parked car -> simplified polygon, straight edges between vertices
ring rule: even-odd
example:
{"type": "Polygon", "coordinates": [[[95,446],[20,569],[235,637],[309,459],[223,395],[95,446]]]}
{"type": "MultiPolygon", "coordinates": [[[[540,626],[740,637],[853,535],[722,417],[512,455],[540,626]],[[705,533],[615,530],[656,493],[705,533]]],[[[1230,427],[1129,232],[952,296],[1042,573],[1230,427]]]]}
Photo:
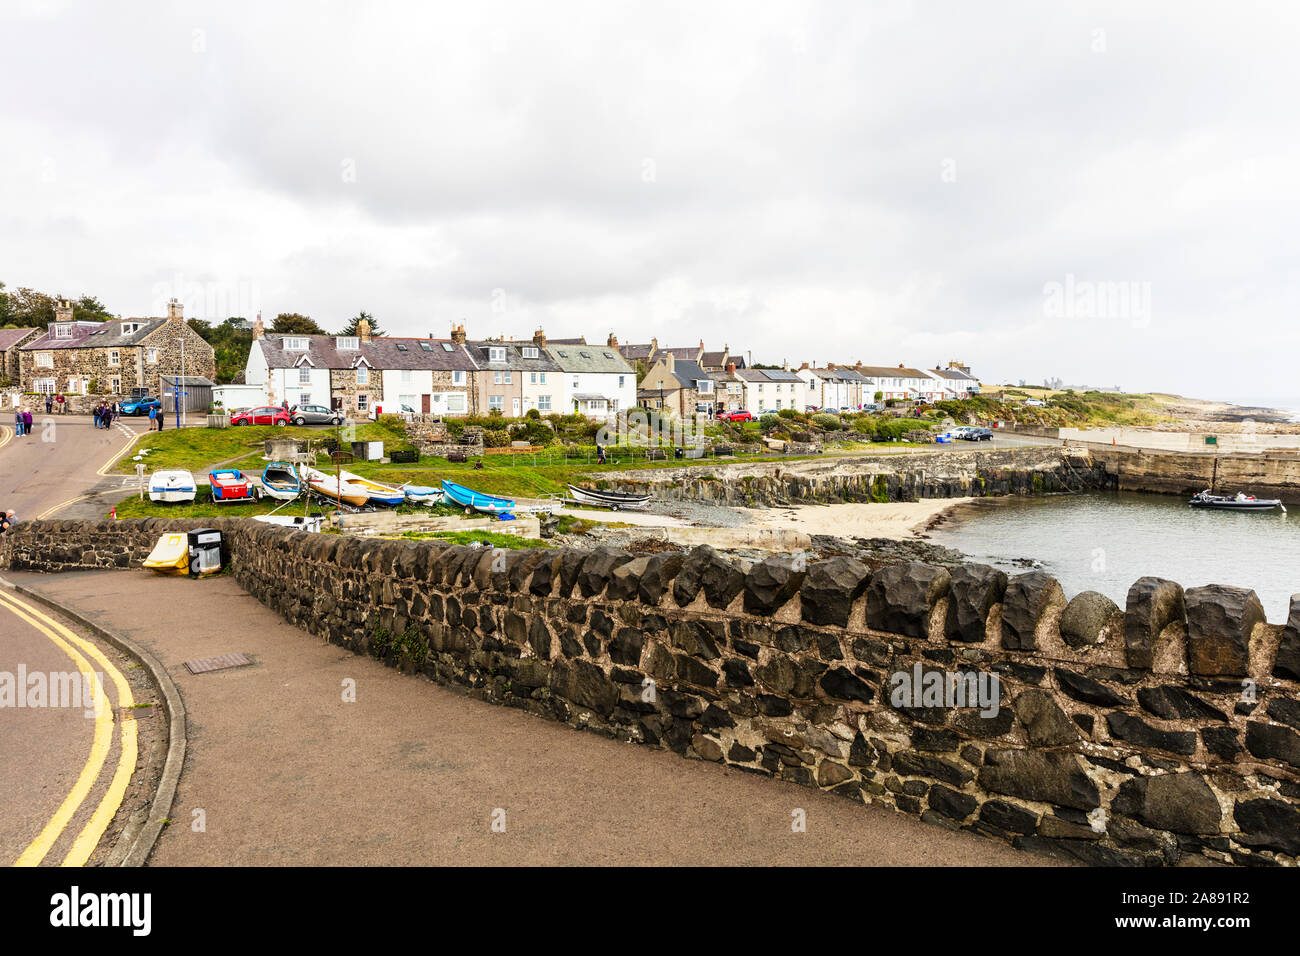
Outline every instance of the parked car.
{"type": "Polygon", "coordinates": [[[987,428],[972,428],[959,437],[969,441],[984,441],[993,439],[993,433],[991,429],[987,428]]]}
{"type": "Polygon", "coordinates": [[[158,398],[145,395],[120,404],[120,414],[135,416],[148,415],[150,408],[161,409],[161,402],[158,398]]]}
{"type": "Polygon", "coordinates": [[[755,420],[755,417],[749,411],[740,410],[742,411],[726,412],[721,413],[717,416],[719,420],[731,422],[745,422],[755,420]]]}
{"type": "Polygon", "coordinates": [[[1026,399],[1024,403],[1026,406],[1041,407],[1046,407],[1047,402],[1043,400],[1030,398],[1032,399],[1026,399]]]}
{"type": "Polygon", "coordinates": [[[282,407],[263,406],[233,413],[231,417],[231,425],[235,426],[262,425],[271,425],[284,426],[290,424],[290,413],[282,407]]]}
{"type": "Polygon", "coordinates": [[[297,426],[310,425],[342,425],[343,419],[342,413],[320,405],[302,405],[293,407],[289,413],[292,423],[297,426]]]}

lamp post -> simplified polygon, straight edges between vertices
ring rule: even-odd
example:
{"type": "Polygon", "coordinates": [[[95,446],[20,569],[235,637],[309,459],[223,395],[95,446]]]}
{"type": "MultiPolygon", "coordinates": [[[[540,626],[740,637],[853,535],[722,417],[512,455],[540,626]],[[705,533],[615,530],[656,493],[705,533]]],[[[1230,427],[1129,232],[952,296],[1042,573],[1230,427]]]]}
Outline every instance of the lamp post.
{"type": "Polygon", "coordinates": [[[181,375],[173,391],[176,401],[176,410],[180,428],[185,426],[185,421],[184,407],[181,398],[182,394],[187,394],[185,382],[185,352],[184,347],[185,341],[183,336],[178,336],[174,341],[180,342],[181,351],[181,375]]]}

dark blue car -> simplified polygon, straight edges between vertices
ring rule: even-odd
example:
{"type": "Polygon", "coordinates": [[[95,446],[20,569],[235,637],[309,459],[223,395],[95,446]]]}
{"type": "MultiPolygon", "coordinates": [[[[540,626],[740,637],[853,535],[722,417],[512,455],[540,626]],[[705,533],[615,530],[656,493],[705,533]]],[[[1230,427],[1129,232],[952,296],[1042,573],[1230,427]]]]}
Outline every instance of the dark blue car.
{"type": "Polygon", "coordinates": [[[162,404],[158,398],[145,396],[125,402],[120,405],[121,415],[148,415],[151,408],[160,409],[162,404]]]}

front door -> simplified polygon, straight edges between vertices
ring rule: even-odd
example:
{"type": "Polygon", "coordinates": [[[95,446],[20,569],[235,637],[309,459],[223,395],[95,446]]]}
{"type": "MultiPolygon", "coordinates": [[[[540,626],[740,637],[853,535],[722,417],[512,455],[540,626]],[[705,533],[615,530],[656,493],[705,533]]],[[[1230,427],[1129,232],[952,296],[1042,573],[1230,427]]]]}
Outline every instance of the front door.
{"type": "Polygon", "coordinates": [[[512,399],[512,417],[519,418],[521,413],[521,402],[520,398],[516,397],[512,399]]]}
{"type": "Polygon", "coordinates": [[[431,395],[427,393],[421,396],[421,408],[422,414],[429,414],[431,409],[431,395]]]}

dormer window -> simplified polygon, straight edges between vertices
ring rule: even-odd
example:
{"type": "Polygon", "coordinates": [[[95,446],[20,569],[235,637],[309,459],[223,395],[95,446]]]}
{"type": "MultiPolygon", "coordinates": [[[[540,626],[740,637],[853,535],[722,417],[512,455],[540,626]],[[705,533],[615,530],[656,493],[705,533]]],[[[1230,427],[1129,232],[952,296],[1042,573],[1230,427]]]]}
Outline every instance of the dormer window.
{"type": "Polygon", "coordinates": [[[359,341],[358,337],[336,337],[336,350],[357,350],[359,347],[359,341]]]}
{"type": "Polygon", "coordinates": [[[522,354],[524,358],[529,358],[534,359],[538,357],[538,348],[531,346],[526,346],[522,348],[522,354]]]}
{"type": "Polygon", "coordinates": [[[488,352],[489,362],[500,362],[505,361],[506,355],[506,350],[502,347],[489,347],[488,352]]]}
{"type": "Polygon", "coordinates": [[[53,330],[53,338],[58,339],[67,339],[72,337],[73,327],[71,323],[60,323],[52,326],[53,330]]]}
{"type": "Polygon", "coordinates": [[[121,334],[124,336],[128,336],[134,334],[140,327],[139,323],[129,322],[123,322],[121,325],[121,334]]]}
{"type": "Polygon", "coordinates": [[[287,351],[304,351],[308,349],[309,343],[309,339],[302,337],[287,337],[282,340],[283,344],[283,348],[287,351]]]}

